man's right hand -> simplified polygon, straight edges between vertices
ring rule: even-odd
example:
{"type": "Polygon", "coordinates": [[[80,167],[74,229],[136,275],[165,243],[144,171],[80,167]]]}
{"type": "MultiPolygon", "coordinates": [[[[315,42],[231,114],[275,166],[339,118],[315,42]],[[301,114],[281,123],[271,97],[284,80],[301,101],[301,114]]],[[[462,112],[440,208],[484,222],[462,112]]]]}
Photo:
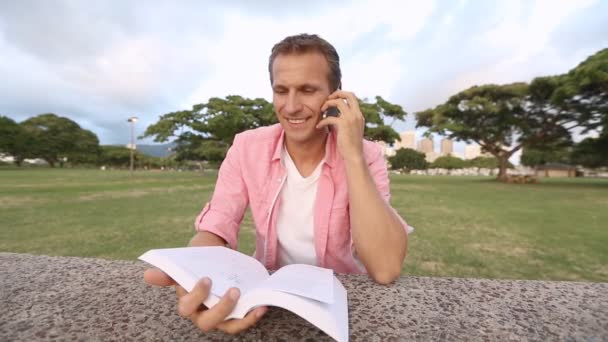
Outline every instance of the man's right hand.
{"type": "Polygon", "coordinates": [[[189,293],[165,273],[155,267],[145,270],[144,277],[145,282],[151,285],[160,286],[174,286],[178,299],[178,311],[181,316],[188,318],[201,330],[207,332],[216,329],[229,334],[237,334],[247,329],[256,324],[267,311],[267,307],[260,307],[250,312],[242,319],[236,319],[226,320],[227,316],[232,312],[235,307],[240,296],[240,291],[236,288],[232,288],[227,291],[218,303],[210,309],[206,308],[202,303],[209,296],[211,287],[211,280],[208,278],[201,279],[189,293]]]}

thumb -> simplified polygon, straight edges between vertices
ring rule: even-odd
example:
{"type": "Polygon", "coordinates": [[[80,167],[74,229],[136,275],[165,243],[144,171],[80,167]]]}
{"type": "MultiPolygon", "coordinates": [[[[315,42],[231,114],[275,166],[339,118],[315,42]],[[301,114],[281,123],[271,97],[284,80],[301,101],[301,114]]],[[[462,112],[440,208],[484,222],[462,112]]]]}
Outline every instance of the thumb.
{"type": "Polygon", "coordinates": [[[144,280],[147,284],[151,285],[160,286],[169,286],[176,285],[176,282],[164,272],[157,268],[148,268],[144,273],[144,280]]]}

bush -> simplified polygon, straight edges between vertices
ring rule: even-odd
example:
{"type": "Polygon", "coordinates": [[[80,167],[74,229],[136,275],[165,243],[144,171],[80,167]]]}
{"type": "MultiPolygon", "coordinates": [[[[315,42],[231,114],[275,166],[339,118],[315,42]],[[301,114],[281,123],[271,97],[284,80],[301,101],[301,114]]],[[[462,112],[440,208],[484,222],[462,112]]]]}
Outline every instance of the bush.
{"type": "Polygon", "coordinates": [[[453,156],[447,155],[449,156],[442,156],[438,158],[431,164],[431,168],[454,169],[458,169],[465,168],[468,164],[463,160],[459,158],[453,156]]]}
{"type": "Polygon", "coordinates": [[[392,170],[413,170],[428,169],[428,162],[426,161],[424,153],[408,148],[402,148],[397,150],[395,155],[388,158],[392,170]]]}

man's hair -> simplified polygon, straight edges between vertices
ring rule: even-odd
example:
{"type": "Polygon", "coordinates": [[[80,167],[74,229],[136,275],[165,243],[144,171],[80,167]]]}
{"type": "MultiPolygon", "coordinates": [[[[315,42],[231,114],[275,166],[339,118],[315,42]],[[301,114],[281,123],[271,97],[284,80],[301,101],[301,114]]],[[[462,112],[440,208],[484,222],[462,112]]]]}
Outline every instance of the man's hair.
{"type": "Polygon", "coordinates": [[[339,62],[339,55],[333,46],[328,42],[317,35],[312,34],[301,34],[292,36],[285,38],[273,47],[269,60],[268,68],[270,75],[271,85],[273,81],[272,69],[273,63],[278,55],[301,54],[311,52],[317,52],[323,55],[327,61],[330,69],[328,77],[331,90],[334,91],[341,88],[341,72],[339,62]]]}

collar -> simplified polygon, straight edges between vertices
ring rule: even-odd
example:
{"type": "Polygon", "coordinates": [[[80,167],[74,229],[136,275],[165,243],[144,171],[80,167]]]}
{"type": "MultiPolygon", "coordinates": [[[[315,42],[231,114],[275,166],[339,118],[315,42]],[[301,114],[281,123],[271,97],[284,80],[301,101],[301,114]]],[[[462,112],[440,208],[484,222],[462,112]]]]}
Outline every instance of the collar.
{"type": "MultiPolygon", "coordinates": [[[[335,129],[330,128],[329,133],[326,140],[325,147],[325,154],[324,163],[332,168],[335,166],[336,160],[338,156],[337,149],[337,145],[335,129]]],[[[276,142],[272,159],[272,161],[280,161],[282,149],[284,145],[285,136],[285,132],[281,125],[279,138],[276,142]]]]}

